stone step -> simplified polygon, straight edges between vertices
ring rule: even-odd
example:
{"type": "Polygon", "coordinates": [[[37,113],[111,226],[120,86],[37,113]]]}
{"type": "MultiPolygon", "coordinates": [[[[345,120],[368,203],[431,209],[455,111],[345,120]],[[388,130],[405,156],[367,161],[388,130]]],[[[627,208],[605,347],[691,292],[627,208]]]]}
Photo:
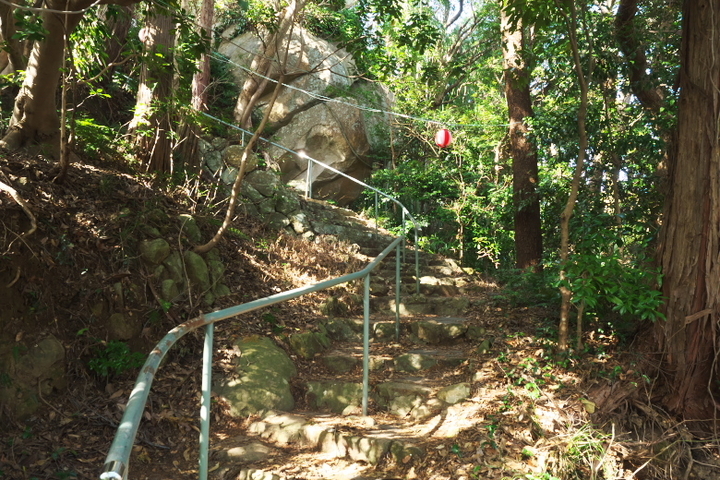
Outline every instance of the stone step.
{"type": "MultiPolygon", "coordinates": [[[[420,294],[407,295],[401,298],[399,309],[400,316],[436,315],[441,316],[460,316],[470,305],[470,300],[467,296],[445,297],[438,297],[420,294]]],[[[396,300],[395,296],[378,297],[370,298],[371,311],[389,315],[394,313],[396,309],[396,300]]]]}
{"type": "MultiPolygon", "coordinates": [[[[375,317],[370,319],[370,333],[374,342],[378,342],[394,340],[398,328],[401,336],[409,335],[412,342],[422,345],[449,345],[462,338],[472,341],[482,340],[485,336],[485,328],[469,325],[465,318],[454,316],[432,316],[401,320],[399,327],[397,327],[393,316],[379,318],[375,317]]],[[[323,320],[320,325],[321,333],[325,335],[331,340],[338,342],[361,344],[362,340],[363,318],[332,318],[323,320]]],[[[353,349],[358,347],[345,345],[344,350],[333,350],[337,351],[351,351],[353,356],[358,352],[353,349]]]]}
{"type": "Polygon", "coordinates": [[[387,453],[397,461],[407,460],[408,455],[412,458],[421,458],[424,453],[406,434],[399,435],[390,428],[379,428],[371,417],[349,417],[340,425],[330,416],[306,414],[269,412],[262,418],[250,424],[248,431],[248,435],[279,446],[294,444],[319,451],[326,458],[346,458],[356,462],[363,462],[376,466],[387,453]]]}

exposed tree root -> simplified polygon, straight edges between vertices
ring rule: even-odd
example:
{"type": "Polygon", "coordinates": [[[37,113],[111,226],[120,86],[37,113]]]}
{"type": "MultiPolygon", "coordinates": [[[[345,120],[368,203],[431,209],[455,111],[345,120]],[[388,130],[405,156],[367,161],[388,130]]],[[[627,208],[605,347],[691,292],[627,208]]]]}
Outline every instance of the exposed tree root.
{"type": "Polygon", "coordinates": [[[19,237],[23,238],[30,235],[36,231],[37,227],[37,223],[36,219],[34,215],[27,205],[25,201],[20,197],[15,189],[9,185],[1,181],[0,182],[0,190],[7,192],[23,210],[30,220],[31,224],[31,228],[26,232],[19,237]]]}

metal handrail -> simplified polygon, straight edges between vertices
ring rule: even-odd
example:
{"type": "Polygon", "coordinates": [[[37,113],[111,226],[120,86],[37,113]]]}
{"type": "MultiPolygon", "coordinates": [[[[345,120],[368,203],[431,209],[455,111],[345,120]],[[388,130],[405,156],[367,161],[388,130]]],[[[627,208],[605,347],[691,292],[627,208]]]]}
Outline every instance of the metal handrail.
{"type": "MultiPolygon", "coordinates": [[[[362,270],[312,285],[301,287],[260,299],[207,314],[203,314],[172,329],[160,341],[150,353],[139,374],[126,406],[123,416],[107,456],[100,480],[124,480],[128,472],[130,455],[155,374],[162,360],[171,347],[186,334],[206,325],[205,346],[203,356],[203,364],[200,449],[200,480],[206,480],[208,462],[211,376],[213,323],[286,301],[364,277],[363,376],[363,397],[362,402],[363,414],[367,415],[369,375],[369,299],[370,275],[393,249],[396,249],[396,297],[399,296],[400,282],[400,243],[404,240],[404,236],[399,236],[362,270]]],[[[396,301],[396,336],[399,328],[399,301],[396,301]]]]}
{"type": "MultiPolygon", "coordinates": [[[[375,208],[376,218],[376,229],[377,227],[377,194],[391,201],[400,207],[402,214],[402,218],[401,222],[403,235],[405,235],[406,225],[405,217],[407,216],[413,224],[414,232],[415,269],[416,285],[416,293],[420,293],[419,258],[419,249],[418,245],[420,225],[407,208],[401,202],[380,190],[365,183],[360,180],[332,167],[324,162],[313,158],[302,152],[298,152],[263,137],[259,137],[261,141],[304,159],[309,160],[306,175],[306,187],[305,189],[306,197],[312,197],[312,165],[316,163],[333,172],[344,177],[361,186],[374,192],[376,196],[375,208]]],[[[202,115],[230,128],[252,136],[253,132],[224,121],[205,112],[198,112],[202,115]]]]}
{"type": "Polygon", "coordinates": [[[291,153],[294,153],[303,158],[308,160],[308,164],[306,178],[306,191],[305,193],[307,198],[312,198],[312,165],[316,163],[331,171],[344,177],[363,187],[372,191],[375,193],[375,201],[376,229],[377,227],[377,196],[380,195],[393,202],[401,208],[402,213],[401,228],[404,236],[406,227],[405,216],[407,216],[413,224],[414,230],[414,237],[416,293],[420,293],[419,258],[418,238],[419,236],[419,224],[406,207],[396,199],[378,189],[367,184],[358,179],[328,165],[303,153],[298,153],[276,144],[274,145],[291,153]]]}

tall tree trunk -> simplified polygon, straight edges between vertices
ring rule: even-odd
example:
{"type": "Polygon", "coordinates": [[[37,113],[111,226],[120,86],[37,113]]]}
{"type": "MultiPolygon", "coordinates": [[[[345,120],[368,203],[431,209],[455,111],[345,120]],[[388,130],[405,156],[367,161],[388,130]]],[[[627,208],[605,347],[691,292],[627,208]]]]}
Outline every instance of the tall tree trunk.
{"type": "Polygon", "coordinates": [[[5,43],[4,48],[13,71],[24,70],[26,66],[26,62],[23,53],[23,45],[16,37],[16,32],[14,15],[14,8],[10,5],[6,3],[0,3],[0,31],[2,34],[2,39],[5,43]]]}
{"type": "MultiPolygon", "coordinates": [[[[560,259],[562,267],[560,274],[561,281],[566,280],[566,271],[570,248],[570,241],[569,223],[574,211],[579,192],[580,182],[584,170],[588,140],[586,121],[588,106],[588,85],[581,61],[578,40],[577,11],[573,0],[569,4],[569,13],[565,13],[558,0],[554,0],[564,14],[569,36],[572,56],[580,90],[580,103],[577,114],[578,136],[578,156],[568,199],[560,217],[560,259]]],[[[572,291],[562,283],[560,289],[561,297],[558,348],[561,352],[567,350],[569,333],[569,318],[572,299],[572,291]]]]}
{"type": "Polygon", "coordinates": [[[718,136],[720,125],[720,65],[717,54],[720,44],[720,0],[686,0],[684,8],[683,41],[681,51],[680,92],[677,145],[670,171],[670,190],[666,200],[659,252],[664,278],[663,292],[666,299],[665,311],[666,320],[657,323],[657,340],[665,356],[670,388],[664,402],[669,409],[690,419],[709,419],[717,417],[716,409],[720,406],[718,394],[717,325],[720,315],[720,144],[718,136]]]}
{"type": "Polygon", "coordinates": [[[509,135],[510,151],[513,161],[513,192],[515,212],[514,222],[516,263],[517,267],[523,269],[534,266],[537,271],[541,268],[542,252],[542,239],[540,201],[536,191],[538,180],[538,171],[537,152],[535,146],[528,137],[528,126],[525,120],[533,115],[530,92],[530,80],[528,68],[526,42],[524,29],[520,22],[513,31],[503,8],[502,21],[505,91],[509,117],[509,135]]]}
{"type": "Polygon", "coordinates": [[[172,172],[171,108],[173,77],[172,49],[174,44],[174,37],[171,33],[173,20],[167,15],[150,11],[146,20],[146,25],[143,31],[143,39],[147,56],[142,68],[135,109],[135,115],[129,126],[130,133],[135,135],[135,142],[137,155],[148,171],[161,172],[172,172]]]}
{"type": "MultiPolygon", "coordinates": [[[[42,145],[45,154],[57,159],[60,154],[60,136],[59,129],[60,123],[57,112],[56,97],[63,57],[65,31],[72,32],[82,18],[82,14],[65,15],[46,11],[41,13],[42,22],[47,33],[44,39],[35,43],[32,49],[22,87],[16,98],[9,129],[0,143],[0,147],[12,150],[31,144],[42,145]]],[[[87,7],[92,1],[69,1],[55,0],[47,2],[49,7],[58,10],[77,10],[87,7]]]]}
{"type": "MultiPolygon", "coordinates": [[[[194,111],[202,112],[207,110],[207,89],[210,83],[210,58],[208,54],[202,53],[197,64],[198,71],[193,75],[191,106],[194,111]]],[[[179,149],[178,156],[184,160],[186,167],[199,167],[198,162],[197,148],[200,135],[200,129],[194,118],[189,118],[182,129],[182,144],[179,149]]],[[[212,44],[212,31],[214,15],[214,0],[202,0],[199,15],[199,27],[210,41],[209,50],[212,44]]]]}

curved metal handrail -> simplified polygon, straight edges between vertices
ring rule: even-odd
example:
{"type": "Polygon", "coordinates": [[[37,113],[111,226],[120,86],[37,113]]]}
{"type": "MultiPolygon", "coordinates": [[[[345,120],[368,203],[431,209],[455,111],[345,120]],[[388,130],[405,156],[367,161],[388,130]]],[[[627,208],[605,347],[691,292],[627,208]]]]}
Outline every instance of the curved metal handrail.
{"type": "MultiPolygon", "coordinates": [[[[372,261],[364,268],[358,271],[311,285],[298,288],[196,317],[170,330],[151,351],[138,376],[107,456],[100,480],[124,480],[127,476],[130,455],[155,375],[163,358],[178,340],[188,333],[205,325],[206,331],[203,359],[200,452],[199,478],[203,480],[207,478],[208,459],[211,375],[214,324],[223,320],[345,283],[364,277],[363,375],[363,397],[362,401],[363,415],[367,414],[369,379],[369,306],[370,274],[389,254],[392,250],[396,248],[396,337],[399,333],[400,279],[400,248],[405,239],[405,215],[413,222],[415,252],[416,286],[419,292],[419,267],[418,248],[419,224],[401,202],[379,190],[320,161],[304,155],[308,161],[308,176],[310,176],[312,165],[316,163],[374,192],[384,197],[398,205],[403,213],[403,224],[402,233],[372,261]]],[[[249,134],[250,132],[204,113],[203,114],[227,126],[249,134]]],[[[263,141],[296,155],[300,154],[263,137],[263,141]]],[[[309,178],[306,191],[311,196],[311,178],[309,178]]]]}
{"type": "MultiPolygon", "coordinates": [[[[126,478],[130,455],[154,377],[162,360],[171,347],[186,334],[203,326],[211,327],[219,321],[299,297],[306,294],[322,290],[360,278],[365,278],[364,326],[363,414],[367,414],[369,318],[369,282],[370,274],[394,248],[398,250],[405,237],[399,236],[362,270],[312,285],[298,288],[246,303],[207,314],[203,314],[176,327],[166,334],[150,353],[139,374],[126,406],[125,411],[106,459],[103,470],[100,476],[100,480],[122,480],[126,478]]],[[[209,422],[209,412],[210,369],[205,367],[208,355],[206,354],[203,372],[203,391],[205,415],[202,416],[204,437],[201,441],[201,461],[206,465],[200,469],[200,478],[207,478],[207,426],[209,422]]],[[[400,257],[398,251],[396,257],[396,268],[399,276],[399,265],[400,257]]],[[[208,336],[212,338],[212,329],[208,328],[208,336]]],[[[399,277],[396,281],[396,287],[399,293],[399,277]]],[[[213,347],[208,348],[208,343],[206,340],[206,353],[213,347]]],[[[396,320],[399,306],[396,302],[396,320]]],[[[212,361],[211,354],[208,362],[212,361]]]]}

